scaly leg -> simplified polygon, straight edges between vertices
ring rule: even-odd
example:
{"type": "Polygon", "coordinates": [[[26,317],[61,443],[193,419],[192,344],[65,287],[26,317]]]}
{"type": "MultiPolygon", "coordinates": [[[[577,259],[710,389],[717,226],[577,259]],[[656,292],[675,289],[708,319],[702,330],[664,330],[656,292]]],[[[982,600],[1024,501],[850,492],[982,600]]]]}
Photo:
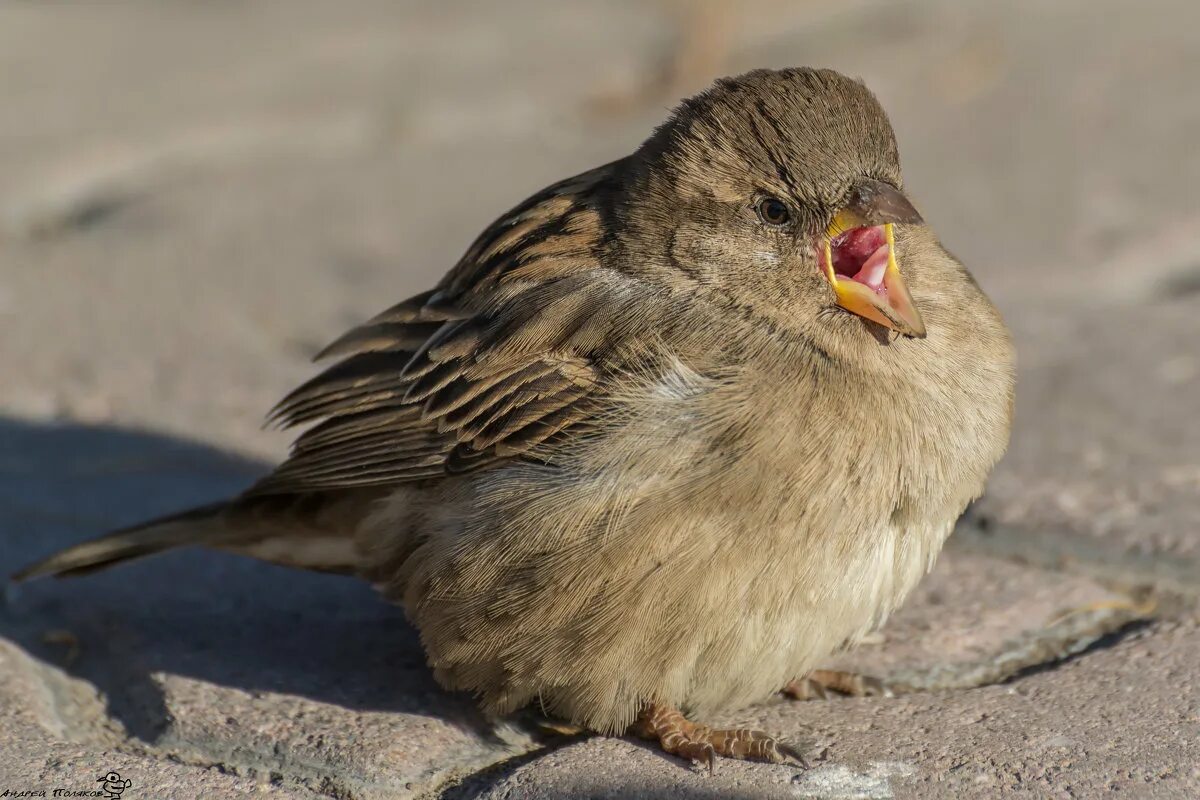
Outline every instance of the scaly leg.
{"type": "Polygon", "coordinates": [[[679,710],[653,703],[643,711],[633,729],[636,734],[646,739],[658,741],[664,751],[707,766],[711,774],[717,756],[776,763],[793,762],[807,769],[807,765],[800,750],[761,731],[746,729],[716,729],[690,721],[679,710]]]}
{"type": "Polygon", "coordinates": [[[869,696],[892,696],[891,692],[879,679],[857,673],[833,670],[814,670],[805,678],[790,681],[782,690],[785,695],[795,700],[825,699],[830,691],[854,697],[869,696]]]}

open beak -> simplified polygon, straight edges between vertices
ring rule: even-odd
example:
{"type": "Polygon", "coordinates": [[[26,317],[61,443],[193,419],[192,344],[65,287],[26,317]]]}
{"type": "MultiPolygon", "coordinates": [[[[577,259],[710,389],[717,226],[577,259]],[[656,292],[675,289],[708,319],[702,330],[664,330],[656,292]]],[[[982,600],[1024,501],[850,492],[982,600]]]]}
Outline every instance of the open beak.
{"type": "Polygon", "coordinates": [[[896,188],[880,182],[863,178],[855,187],[848,205],[838,212],[823,237],[822,268],[836,295],[837,304],[848,311],[906,335],[919,338],[926,336],[926,329],[901,274],[895,252],[894,223],[923,223],[918,212],[896,188]]]}

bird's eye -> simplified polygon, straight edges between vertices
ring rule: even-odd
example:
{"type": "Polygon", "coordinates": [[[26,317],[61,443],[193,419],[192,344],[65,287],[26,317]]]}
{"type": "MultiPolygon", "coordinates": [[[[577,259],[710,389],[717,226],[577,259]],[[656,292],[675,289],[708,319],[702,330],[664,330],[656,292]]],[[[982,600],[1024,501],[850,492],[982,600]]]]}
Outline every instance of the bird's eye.
{"type": "Polygon", "coordinates": [[[791,218],[790,211],[785,203],[775,197],[768,197],[759,201],[756,210],[761,220],[765,223],[772,226],[782,226],[788,223],[791,218]]]}

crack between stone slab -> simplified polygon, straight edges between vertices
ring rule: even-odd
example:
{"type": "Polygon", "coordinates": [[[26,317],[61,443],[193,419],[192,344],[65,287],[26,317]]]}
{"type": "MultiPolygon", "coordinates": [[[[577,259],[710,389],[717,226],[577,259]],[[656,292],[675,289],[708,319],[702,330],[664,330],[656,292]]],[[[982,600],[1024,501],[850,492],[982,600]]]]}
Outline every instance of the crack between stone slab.
{"type": "Polygon", "coordinates": [[[403,793],[404,785],[381,783],[334,768],[329,765],[295,757],[277,750],[267,751],[250,746],[207,741],[199,742],[176,736],[165,736],[161,743],[147,744],[131,738],[127,742],[128,747],[138,753],[155,759],[205,768],[215,768],[224,773],[253,778],[266,776],[272,783],[293,788],[302,788],[317,795],[342,800],[355,800],[376,792],[403,793]]]}
{"type": "Polygon", "coordinates": [[[1007,642],[988,658],[956,664],[944,664],[921,670],[897,670],[884,679],[888,687],[894,694],[969,689],[1006,683],[1032,672],[1054,668],[1104,643],[1115,644],[1123,634],[1148,623],[1155,618],[1156,606],[1152,600],[1138,604],[1131,601],[1077,609],[1066,613],[1043,629],[1026,633],[1007,642]]]}
{"type": "Polygon", "coordinates": [[[1082,575],[1121,595],[1126,599],[1068,611],[1040,630],[1026,632],[1002,645],[994,655],[969,662],[939,665],[921,670],[898,670],[885,678],[894,693],[962,690],[1006,683],[1033,672],[1056,667],[1099,646],[1116,644],[1124,634],[1155,619],[1171,617],[1194,607],[1200,596],[1200,587],[1194,576],[1200,573],[1200,564],[1180,558],[1135,554],[1086,537],[1060,532],[1037,532],[996,524],[987,518],[967,513],[948,544],[956,550],[1047,570],[1082,575]]]}
{"type": "Polygon", "coordinates": [[[535,749],[525,753],[517,754],[478,769],[462,774],[455,779],[445,783],[435,792],[420,796],[432,800],[466,800],[481,794],[517,768],[538,761],[560,749],[587,739],[596,734],[582,733],[580,734],[556,736],[535,749]]]}
{"type": "Polygon", "coordinates": [[[48,238],[100,224],[157,191],[177,176],[269,157],[325,155],[344,156],[369,152],[387,139],[396,122],[381,115],[351,108],[327,114],[300,117],[265,117],[233,125],[179,130],[157,141],[143,142],[135,148],[109,147],[103,162],[81,161],[65,170],[71,177],[68,182],[41,181],[50,185],[18,193],[15,201],[0,209],[0,238],[25,239],[48,238]]]}
{"type": "Polygon", "coordinates": [[[1124,548],[1113,546],[1093,538],[1060,531],[1034,531],[996,523],[988,518],[968,514],[959,525],[947,546],[963,552],[978,554],[1053,571],[1082,574],[1115,591],[1133,595],[1151,586],[1159,596],[1161,614],[1173,613],[1195,605],[1200,599],[1200,560],[1172,555],[1152,555],[1133,553],[1124,548]]]}
{"type": "MultiPolygon", "coordinates": [[[[477,764],[464,763],[460,770],[442,763],[439,771],[431,771],[393,781],[379,781],[358,773],[350,773],[324,762],[297,758],[293,755],[244,745],[229,745],[216,741],[199,742],[181,737],[167,737],[164,744],[147,745],[131,738],[120,748],[150,758],[205,768],[215,768],[224,773],[253,778],[265,776],[274,784],[306,790],[318,796],[342,800],[362,800],[369,797],[416,798],[434,795],[464,772],[481,771],[477,764]]],[[[506,759],[490,763],[483,770],[506,759]]]]}

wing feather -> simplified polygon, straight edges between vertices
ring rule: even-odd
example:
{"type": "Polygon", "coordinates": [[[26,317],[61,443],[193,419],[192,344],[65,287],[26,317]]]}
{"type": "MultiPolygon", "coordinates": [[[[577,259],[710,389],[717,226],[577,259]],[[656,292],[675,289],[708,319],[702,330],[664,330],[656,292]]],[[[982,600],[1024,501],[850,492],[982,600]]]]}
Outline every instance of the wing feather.
{"type": "Polygon", "coordinates": [[[331,343],[318,356],[340,360],[283,398],[268,419],[284,426],[316,423],[296,439],[288,460],[250,491],[251,495],[309,492],[431,479],[515,458],[546,459],[544,445],[558,433],[587,422],[603,389],[604,353],[621,330],[623,276],[601,266],[602,225],[599,203],[616,165],[608,165],[551,187],[526,201],[487,229],[437,287],[391,307],[331,343]]]}

